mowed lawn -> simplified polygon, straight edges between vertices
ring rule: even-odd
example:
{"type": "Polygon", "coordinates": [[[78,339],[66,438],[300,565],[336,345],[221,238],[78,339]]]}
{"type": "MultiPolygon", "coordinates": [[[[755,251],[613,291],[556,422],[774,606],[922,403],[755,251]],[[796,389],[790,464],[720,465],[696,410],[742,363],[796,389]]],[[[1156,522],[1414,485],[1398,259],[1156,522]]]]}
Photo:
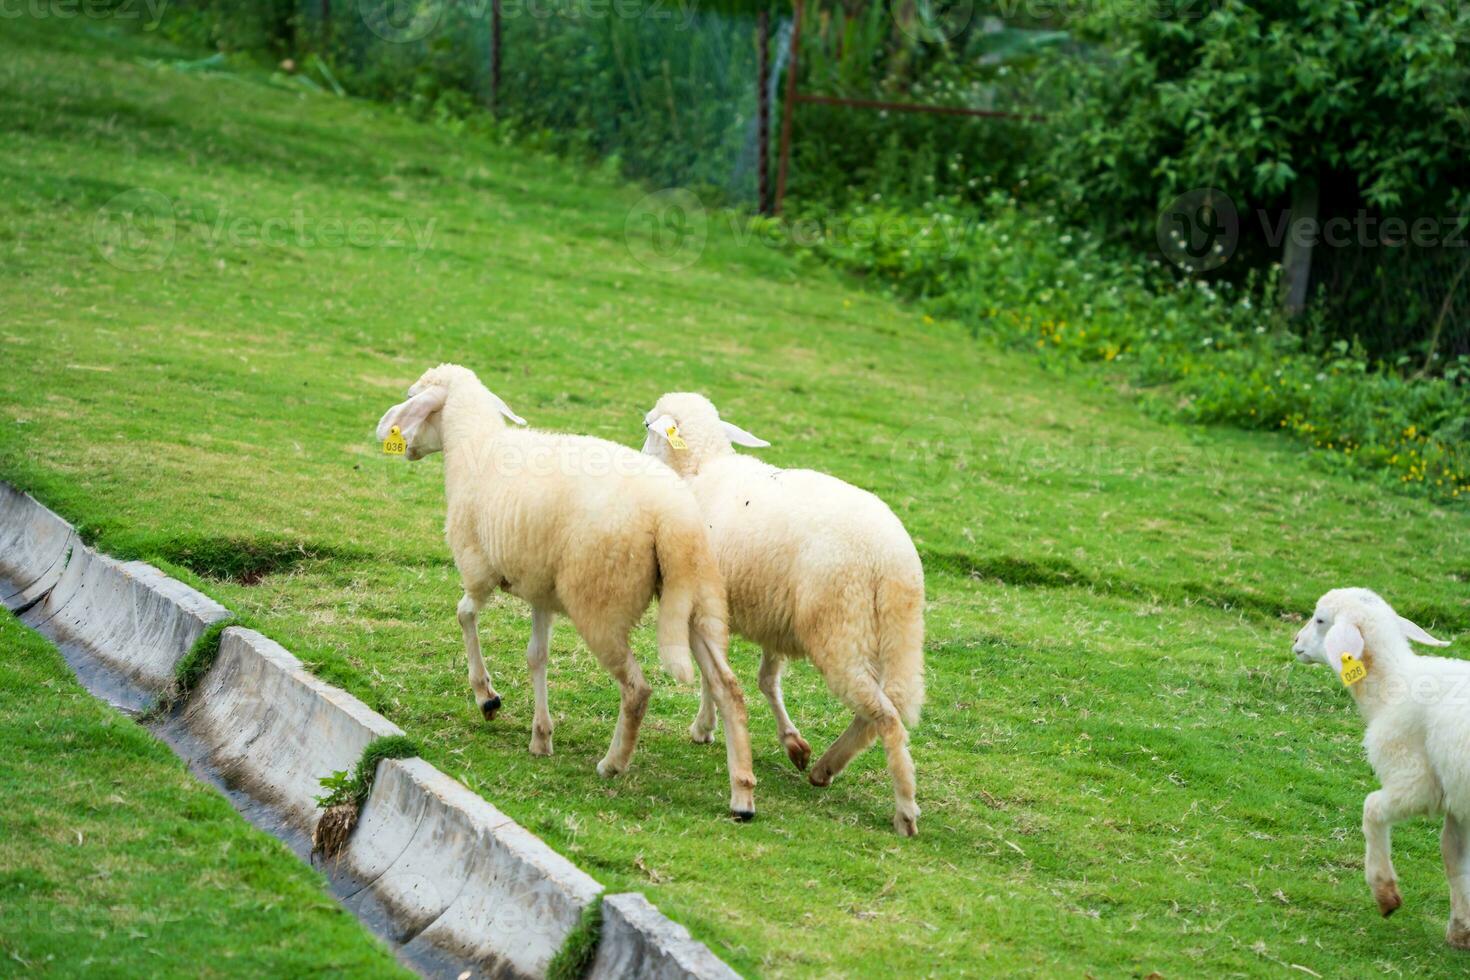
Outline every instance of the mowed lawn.
{"type": "MultiPolygon", "coordinates": [[[[1470,961],[1442,945],[1449,900],[1432,825],[1404,824],[1395,839],[1406,908],[1383,922],[1361,878],[1360,800],[1375,785],[1358,744],[1362,728],[1340,683],[1289,656],[1297,620],[1327,587],[1368,584],[1429,629],[1450,637],[1470,628],[1470,515],[1329,475],[1292,442],[1153,422],[1108,385],[1060,377],[823,271],[738,233],[716,212],[701,258],[685,269],[648,268],[649,230],[634,208],[645,191],[499,141],[418,123],[391,109],[294,91],[249,71],[182,72],[167,62],[196,55],[55,21],[7,23],[0,44],[0,475],[34,492],[114,554],[151,559],[198,586],[407,729],[428,756],[615,889],[639,889],[743,973],[768,976],[1187,975],[1462,975],[1470,961]],[[881,494],[911,529],[928,565],[928,707],[912,738],[923,814],[916,840],[895,837],[883,754],[871,750],[828,790],[815,790],[788,763],[755,682],[756,652],[740,642],[731,651],[751,708],[759,819],[745,826],[726,819],[724,750],[687,741],[697,696],[657,672],[651,627],[639,630],[638,649],[656,690],[631,771],[610,783],[593,772],[612,732],[617,692],[564,622],[555,631],[550,677],[556,756],[531,758],[526,608],[502,596],[481,617],[487,660],[506,707],[491,725],[474,710],[454,610],[458,581],[442,536],[442,460],[389,461],[371,439],[377,418],[427,366],[461,361],[535,425],[641,444],[641,416],[664,390],[703,390],[733,420],[774,443],[761,455],[779,465],[819,467],[881,494]],[[360,220],[354,245],[331,232],[360,220]]],[[[808,666],[788,671],[787,705],[818,752],[849,720],[808,666]]]]}

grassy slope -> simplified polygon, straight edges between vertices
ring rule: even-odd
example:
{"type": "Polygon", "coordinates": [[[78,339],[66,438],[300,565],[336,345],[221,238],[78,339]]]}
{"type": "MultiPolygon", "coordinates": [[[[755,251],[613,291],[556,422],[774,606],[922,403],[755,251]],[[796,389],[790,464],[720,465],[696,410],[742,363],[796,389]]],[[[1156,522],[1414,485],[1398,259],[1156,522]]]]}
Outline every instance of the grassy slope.
{"type": "MultiPolygon", "coordinates": [[[[285,92],[236,77],[198,77],[141,65],[132,41],[20,25],[0,36],[0,305],[0,473],[33,489],[113,550],[199,571],[194,581],[407,729],[429,756],[615,888],[640,888],[741,970],[769,975],[977,973],[1261,973],[1295,962],[1322,973],[1458,973],[1465,965],[1440,944],[1449,903],[1432,830],[1411,823],[1397,835],[1407,908],[1383,923],[1360,879],[1359,805],[1371,782],[1347,698],[1326,675],[1292,664],[1285,611],[1305,612],[1326,587],[1372,584],[1427,626],[1451,634],[1470,625],[1468,516],[1327,477],[1274,437],[1162,426],[1110,394],[1046,375],[1027,359],[995,351],[716,226],[700,262],[678,273],[644,269],[623,244],[626,216],[639,194],[561,164],[413,123],[381,108],[285,92]],[[764,455],[778,464],[821,466],[889,499],[930,558],[930,702],[913,742],[924,815],[916,841],[893,838],[883,757],[869,752],[830,791],[816,791],[788,766],[758,692],[748,645],[732,655],[751,700],[761,819],[746,827],[723,820],[723,751],[686,742],[695,696],[659,678],[634,769],[615,783],[594,776],[617,709],[614,690],[563,623],[555,633],[551,677],[557,756],[529,758],[530,694],[521,657],[529,618],[515,600],[497,600],[482,620],[487,656],[507,708],[487,727],[472,709],[453,609],[459,590],[442,540],[441,463],[401,466],[378,455],[370,428],[422,369],[446,358],[466,362],[533,423],[637,443],[642,413],[664,389],[704,389],[735,420],[775,443],[764,455]],[[436,222],[432,249],[263,247],[216,241],[209,230],[219,215],[290,219],[299,210],[308,221],[374,216],[436,222]],[[159,272],[124,272],[102,260],[91,236],[98,207],[137,186],[168,194],[180,215],[177,244],[159,272]]],[[[846,723],[812,671],[791,670],[787,704],[819,751],[846,723]]]]}
{"type": "Polygon", "coordinates": [[[310,975],[340,971],[355,976],[404,976],[391,954],[326,894],[320,880],[277,841],[249,827],[222,797],[190,776],[177,758],[141,727],[92,698],[76,681],[55,649],[0,610],[0,750],[0,918],[0,972],[119,976],[310,975]]]}

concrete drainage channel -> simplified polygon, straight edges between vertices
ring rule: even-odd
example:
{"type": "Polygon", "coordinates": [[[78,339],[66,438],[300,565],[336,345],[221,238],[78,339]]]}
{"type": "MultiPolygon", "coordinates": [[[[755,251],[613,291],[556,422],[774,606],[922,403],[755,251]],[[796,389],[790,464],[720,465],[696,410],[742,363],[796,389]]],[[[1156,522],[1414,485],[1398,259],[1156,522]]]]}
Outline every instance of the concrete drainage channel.
{"type": "MultiPolygon", "coordinates": [[[[604,897],[598,883],[487,802],[421,759],[383,759],[346,849],[322,866],[334,896],[391,945],[402,961],[425,976],[540,977],[592,902],[601,902],[602,932],[588,977],[725,980],[737,974],[637,893],[604,897]]],[[[315,678],[287,650],[255,631],[232,626],[223,631],[218,655],[198,686],[165,717],[147,724],[188,763],[196,775],[220,789],[249,821],[283,840],[304,860],[309,860],[322,777],[353,767],[370,741],[402,731],[354,697],[315,678]]],[[[89,691],[137,717],[173,684],[175,667],[210,625],[231,618],[228,609],[145,563],[116,561],[87,547],[69,524],[27,495],[0,481],[0,602],[56,644],[89,691]]]]}

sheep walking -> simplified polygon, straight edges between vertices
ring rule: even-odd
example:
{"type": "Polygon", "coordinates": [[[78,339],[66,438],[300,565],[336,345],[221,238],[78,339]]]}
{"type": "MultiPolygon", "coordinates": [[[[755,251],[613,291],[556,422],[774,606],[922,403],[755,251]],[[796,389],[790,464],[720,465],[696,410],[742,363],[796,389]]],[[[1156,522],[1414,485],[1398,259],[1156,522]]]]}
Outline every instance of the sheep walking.
{"type": "Polygon", "coordinates": [[[594,655],[620,685],[621,705],[611,745],[596,771],[609,778],[628,768],[651,691],[629,646],[629,635],[655,594],[661,594],[657,631],[661,663],[680,681],[693,681],[691,650],[725,721],[732,813],[746,821],[754,815],[754,784],[743,695],[725,660],[727,629],[723,588],[694,498],[674,473],[653,460],[605,440],[509,428],[505,420],[526,424],[468,370],[448,363],[428,371],[410,388],[408,400],[388,410],[378,425],[380,440],[399,429],[410,461],[443,450],[447,506],[446,535],[465,588],[457,610],[466,649],[470,683],[485,719],[492,720],[502,704],[485,667],[478,638],[478,611],[497,588],[526,600],[534,610],[527,656],[536,699],[530,752],[548,756],[552,750],[552,722],[547,703],[546,666],[554,614],[567,615],[594,655]]]}
{"type": "MultiPolygon", "coordinates": [[[[715,407],[702,395],[666,394],[644,420],[649,433],[643,451],[664,461],[688,481],[704,515],[727,592],[732,629],[763,647],[758,682],[774,713],[782,746],[798,769],[806,770],[811,750],[786,711],[780,681],[787,660],[809,658],[831,690],[855,715],[853,722],[816,763],[808,779],[824,787],[859,754],[881,738],[896,796],[895,830],[908,837],[918,832],[914,766],[908,749],[908,728],[917,722],[923,699],[923,569],[910,537],[890,509],[875,496],[828,475],[808,470],[781,470],[733,451],[732,444],[763,447],[767,443],[720,419],[715,407]]],[[[715,686],[704,684],[699,712],[689,730],[696,741],[709,742],[713,732],[715,686]]]]}
{"type": "Polygon", "coordinates": [[[1441,849],[1451,893],[1451,914],[1445,939],[1453,947],[1470,950],[1470,662],[1415,655],[1408,641],[1437,646],[1448,645],[1396,613],[1381,597],[1364,588],[1330,590],[1319,600],[1312,618],[1297,634],[1292,650],[1301,662],[1327,664],[1350,689],[1367,726],[1364,741],[1370,763],[1383,787],[1365,798],[1362,825],[1366,844],[1365,875],[1382,915],[1389,916],[1402,905],[1390,851],[1391,825],[1415,815],[1444,815],[1441,849]]]}

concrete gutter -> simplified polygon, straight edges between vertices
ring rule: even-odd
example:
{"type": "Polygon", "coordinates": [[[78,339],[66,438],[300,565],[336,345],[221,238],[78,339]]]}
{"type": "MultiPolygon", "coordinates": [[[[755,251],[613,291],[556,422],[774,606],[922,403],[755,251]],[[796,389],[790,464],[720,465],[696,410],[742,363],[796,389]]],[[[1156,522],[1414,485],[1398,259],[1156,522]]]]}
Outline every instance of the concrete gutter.
{"type": "Polygon", "coordinates": [[[320,814],[314,798],[325,794],[320,779],[339,771],[351,771],[370,741],[404,732],[348,693],[322,682],[306,671],[299,660],[279,645],[253,630],[232,626],[224,631],[216,660],[188,701],[181,719],[207,753],[200,761],[217,769],[227,784],[280,811],[295,827],[309,834],[320,814]]]}
{"type": "MultiPolygon", "coordinates": [[[[663,980],[727,980],[737,975],[682,927],[665,918],[639,894],[599,898],[602,886],[482,798],[420,759],[380,761],[373,788],[346,849],[325,870],[334,893],[422,975],[540,977],[592,902],[602,900],[603,935],[589,975],[600,980],[629,977],[663,980]]],[[[304,859],[324,776],[353,768],[370,741],[402,731],[354,697],[313,677],[291,653],[255,631],[233,626],[222,633],[219,655],[196,689],[155,732],[191,763],[195,773],[219,786],[247,819],[286,841],[304,859]]],[[[118,562],[83,545],[71,526],[28,496],[0,482],[0,599],[58,645],[87,688],[134,713],[171,685],[175,666],[209,625],[231,616],[227,608],[142,562],[118,562]]]]}
{"type": "Polygon", "coordinates": [[[210,624],[231,617],[227,608],[143,562],[119,562],[75,542],[57,583],[21,617],[23,622],[52,639],[75,646],[151,694],[160,694],[173,682],[175,666],[210,624]]]}
{"type": "Polygon", "coordinates": [[[49,592],[60,578],[70,551],[79,542],[72,526],[27,495],[0,481],[0,604],[13,611],[24,609],[49,592]]]}
{"type": "Polygon", "coordinates": [[[692,938],[684,927],[666,918],[642,894],[626,893],[605,898],[602,907],[602,929],[598,950],[587,980],[617,980],[635,976],[641,980],[739,980],[739,975],[702,944],[692,938]]]}

